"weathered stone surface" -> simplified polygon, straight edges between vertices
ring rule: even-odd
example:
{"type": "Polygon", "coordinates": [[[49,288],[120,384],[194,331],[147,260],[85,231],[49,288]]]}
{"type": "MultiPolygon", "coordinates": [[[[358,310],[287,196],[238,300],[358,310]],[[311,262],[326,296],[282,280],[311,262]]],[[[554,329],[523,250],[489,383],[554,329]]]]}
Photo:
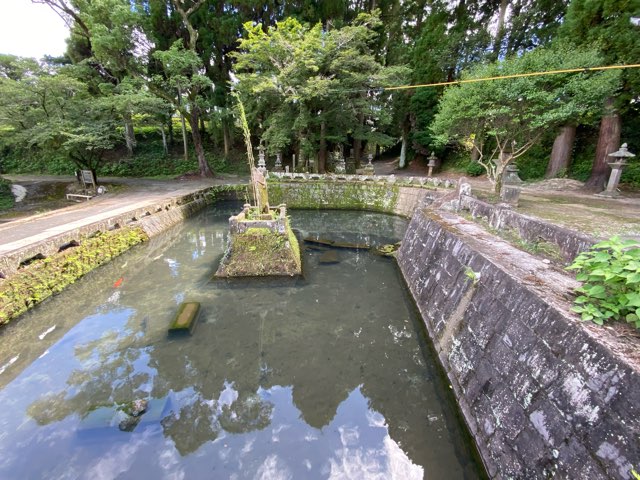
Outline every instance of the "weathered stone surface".
{"type": "MultiPolygon", "coordinates": [[[[293,277],[302,274],[302,266],[299,243],[290,226],[286,215],[283,219],[283,226],[284,232],[280,232],[279,226],[275,226],[273,231],[269,226],[231,229],[230,241],[226,252],[219,265],[214,278],[260,277],[293,277]]],[[[238,217],[231,217],[230,225],[233,219],[238,217]]],[[[239,220],[238,224],[244,223],[239,220]]]]}
{"type": "Polygon", "coordinates": [[[539,219],[521,214],[511,209],[489,204],[470,196],[463,196],[462,201],[462,208],[470,212],[473,217],[483,218],[493,227],[497,229],[516,229],[521,237],[527,241],[535,241],[542,239],[557,245],[561,250],[565,260],[570,261],[576,257],[580,252],[586,250],[596,243],[593,238],[539,219]]]}
{"type": "Polygon", "coordinates": [[[631,465],[640,463],[640,443],[636,440],[640,425],[640,369],[617,353],[615,336],[604,329],[597,330],[578,321],[570,311],[570,292],[577,285],[572,278],[482,230],[477,224],[448,214],[439,217],[423,209],[417,209],[397,255],[398,263],[420,312],[473,435],[491,478],[630,478],[631,465]],[[474,271],[473,281],[464,272],[474,271]]]}

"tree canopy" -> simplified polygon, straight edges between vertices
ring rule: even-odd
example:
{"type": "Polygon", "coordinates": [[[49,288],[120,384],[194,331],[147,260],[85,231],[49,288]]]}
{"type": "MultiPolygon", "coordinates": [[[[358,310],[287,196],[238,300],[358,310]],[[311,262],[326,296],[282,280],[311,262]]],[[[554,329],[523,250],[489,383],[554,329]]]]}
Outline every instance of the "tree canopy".
{"type": "Polygon", "coordinates": [[[633,149],[640,139],[634,130],[639,82],[638,69],[621,72],[619,87],[611,89],[609,79],[598,90],[595,79],[614,77],[594,73],[512,80],[453,88],[416,88],[400,91],[386,90],[391,86],[446,82],[486,75],[548,70],[565,65],[579,67],[636,62],[640,49],[637,28],[629,19],[640,14],[640,0],[457,0],[295,1],[155,0],[33,0],[48,5],[66,20],[71,33],[65,58],[40,61],[0,55],[1,98],[0,143],[4,151],[62,151],[72,162],[88,162],[100,170],[99,152],[122,147],[131,159],[139,149],[136,129],[150,128],[162,136],[163,152],[174,152],[174,117],[182,132],[185,156],[193,148],[200,175],[212,175],[211,160],[216,156],[228,157],[242,137],[230,94],[232,88],[242,96],[255,145],[262,139],[271,154],[279,151],[313,159],[324,171],[328,151],[338,148],[352,151],[357,163],[365,152],[402,144],[402,159],[422,159],[437,149],[440,156],[455,155],[462,143],[442,141],[446,131],[452,140],[463,138],[453,120],[465,114],[476,141],[470,156],[487,162],[496,146],[516,141],[525,159],[528,154],[522,147],[541,141],[547,150],[562,121],[583,127],[593,139],[607,137],[598,154],[599,176],[606,167],[606,155],[623,133],[633,149]],[[506,103],[500,108],[518,115],[503,115],[519,127],[513,137],[496,139],[497,108],[488,109],[481,94],[489,92],[506,103]],[[610,93],[600,106],[580,104],[580,100],[603,89],[610,93]],[[595,130],[601,117],[615,119],[614,128],[595,130]],[[442,111],[458,112],[445,123],[442,111]],[[545,102],[555,107],[543,111],[538,107],[545,102]],[[579,52],[571,59],[563,51],[579,52]],[[456,101],[469,106],[464,113],[456,101]],[[101,138],[90,142],[90,132],[101,138]],[[485,111],[496,113],[488,120],[485,111]]]}
{"type": "MultiPolygon", "coordinates": [[[[447,88],[440,102],[440,108],[431,127],[441,145],[454,140],[477,152],[479,162],[487,171],[489,177],[499,191],[504,168],[532,147],[546,131],[564,124],[569,120],[579,121],[600,115],[604,100],[615,92],[619,87],[620,72],[614,70],[593,72],[586,71],[582,73],[528,76],[479,82],[465,83],[447,88]]],[[[601,56],[595,50],[580,50],[567,46],[557,46],[553,48],[540,48],[522,55],[474,68],[463,77],[463,81],[509,76],[551,70],[582,68],[601,65],[601,56]]]]}

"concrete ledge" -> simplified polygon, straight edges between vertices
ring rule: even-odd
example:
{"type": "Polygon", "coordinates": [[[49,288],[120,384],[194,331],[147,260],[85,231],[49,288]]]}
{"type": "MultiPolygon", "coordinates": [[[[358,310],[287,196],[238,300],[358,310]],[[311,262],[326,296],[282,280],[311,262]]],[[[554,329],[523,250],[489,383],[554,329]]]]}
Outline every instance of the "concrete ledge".
{"type": "Polygon", "coordinates": [[[570,311],[570,291],[577,284],[571,277],[489,234],[476,224],[449,214],[436,215],[426,209],[419,209],[413,217],[397,256],[400,268],[419,309],[434,346],[458,400],[459,405],[491,478],[630,478],[630,468],[640,464],[640,367],[629,362],[624,354],[625,346],[610,330],[579,322],[570,311]]]}

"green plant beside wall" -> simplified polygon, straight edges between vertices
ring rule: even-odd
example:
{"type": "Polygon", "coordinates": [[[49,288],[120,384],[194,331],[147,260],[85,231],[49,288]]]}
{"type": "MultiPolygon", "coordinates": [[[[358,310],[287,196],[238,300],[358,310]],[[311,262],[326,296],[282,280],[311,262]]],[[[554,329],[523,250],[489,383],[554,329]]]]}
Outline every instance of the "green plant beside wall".
{"type": "Polygon", "coordinates": [[[135,245],[148,239],[146,233],[140,228],[124,228],[111,232],[106,232],[85,240],[80,246],[68,249],[50,257],[34,262],[8,279],[0,281],[0,325],[7,323],[40,302],[52,295],[58,293],[90,271],[114,258],[135,245]]]}
{"type": "Polygon", "coordinates": [[[633,240],[621,240],[618,236],[594,245],[590,251],[581,253],[567,269],[577,271],[576,279],[584,284],[575,290],[579,295],[575,300],[574,311],[580,314],[583,321],[591,321],[600,325],[609,320],[623,320],[634,325],[640,330],[640,242],[633,240]]]}
{"type": "Polygon", "coordinates": [[[7,210],[11,209],[14,205],[14,198],[13,194],[11,190],[11,183],[4,179],[0,177],[0,211],[7,210]]]}

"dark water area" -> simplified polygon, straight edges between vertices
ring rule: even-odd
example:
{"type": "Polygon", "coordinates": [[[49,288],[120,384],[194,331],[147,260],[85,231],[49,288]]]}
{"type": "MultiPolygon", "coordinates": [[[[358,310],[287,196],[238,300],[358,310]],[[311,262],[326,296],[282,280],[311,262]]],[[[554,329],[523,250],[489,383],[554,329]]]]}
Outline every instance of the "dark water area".
{"type": "MultiPolygon", "coordinates": [[[[197,479],[204,478],[225,479],[473,479],[482,477],[471,451],[425,338],[424,332],[393,261],[366,251],[338,250],[338,263],[321,264],[322,248],[304,250],[305,278],[283,282],[231,282],[210,280],[227,243],[227,219],[237,206],[217,205],[95,271],[58,296],[46,302],[0,332],[0,479],[197,479]],[[167,329],[181,302],[199,301],[203,310],[192,336],[168,336],[167,329]],[[147,411],[139,417],[129,417],[131,401],[146,399],[147,411]]],[[[400,241],[408,224],[402,218],[361,212],[292,212],[292,225],[304,235],[316,234],[374,244],[400,241]]]]}

